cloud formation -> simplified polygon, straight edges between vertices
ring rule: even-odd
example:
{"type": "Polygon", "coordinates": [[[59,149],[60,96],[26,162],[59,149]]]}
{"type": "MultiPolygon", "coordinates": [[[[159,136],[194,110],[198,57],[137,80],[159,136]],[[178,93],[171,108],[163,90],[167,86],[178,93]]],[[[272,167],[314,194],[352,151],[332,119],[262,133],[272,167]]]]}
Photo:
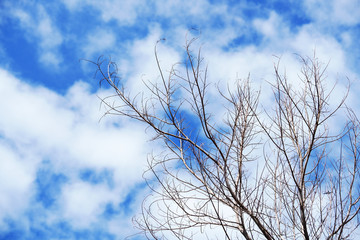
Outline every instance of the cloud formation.
{"type": "Polygon", "coordinates": [[[10,12],[9,16],[17,21],[19,26],[24,32],[27,38],[31,41],[36,43],[38,49],[39,55],[39,59],[40,63],[50,67],[59,67],[59,65],[63,60],[59,52],[59,47],[63,42],[63,37],[56,25],[50,17],[45,9],[42,5],[38,4],[34,4],[30,3],[18,6],[13,6],[8,3],[7,6],[10,12]]]}
{"type": "MultiPolygon", "coordinates": [[[[142,200],[148,192],[141,175],[146,166],[147,154],[163,147],[147,141],[149,137],[140,124],[115,116],[101,118],[105,110],[101,107],[99,97],[112,95],[109,89],[98,89],[98,83],[92,78],[95,71],[95,66],[83,61],[79,63],[79,59],[95,60],[99,55],[111,56],[118,64],[121,80],[132,94],[145,90],[143,81],[159,81],[159,75],[154,56],[154,47],[159,38],[167,39],[158,43],[160,63],[166,75],[174,64],[183,61],[183,44],[193,37],[200,37],[194,46],[202,48],[211,81],[224,86],[239,78],[246,78],[249,73],[255,87],[263,89],[264,107],[271,107],[271,102],[266,101],[272,93],[265,80],[271,81],[273,77],[273,64],[280,59],[290,79],[296,79],[300,63],[294,53],[309,57],[315,53],[328,67],[328,83],[338,81],[335,91],[339,98],[344,94],[348,76],[352,83],[348,104],[359,111],[357,96],[358,89],[360,52],[358,46],[360,15],[360,5],[357,0],[333,1],[308,0],[301,3],[294,1],[270,1],[263,3],[248,1],[237,3],[230,1],[142,1],[95,1],[64,0],[49,3],[34,1],[4,1],[0,5],[6,7],[7,11],[1,10],[0,25],[1,51],[0,82],[0,190],[0,239],[47,239],[51,237],[73,239],[121,239],[136,232],[132,227],[131,218],[138,210],[142,200]],[[67,86],[60,90],[53,86],[67,86]]],[[[222,107],[221,101],[214,101],[212,108],[215,112],[222,107]]]]}
{"type": "Polygon", "coordinates": [[[119,205],[138,183],[142,181],[142,173],[146,165],[146,154],[150,149],[146,147],[146,137],[141,127],[129,122],[117,121],[106,119],[99,123],[101,115],[99,108],[99,102],[95,94],[90,94],[88,85],[82,82],[78,82],[63,96],[39,86],[32,86],[25,82],[18,79],[5,70],[0,70],[1,85],[0,90],[1,101],[0,112],[5,113],[0,121],[1,137],[2,144],[0,150],[1,160],[1,184],[0,193],[3,197],[0,203],[2,227],[9,227],[5,219],[15,219],[19,221],[31,221],[23,215],[34,205],[39,205],[39,214],[49,214],[52,223],[67,222],[74,228],[85,229],[96,223],[106,210],[106,204],[119,205]],[[119,128],[113,125],[116,123],[124,126],[119,128]]]}

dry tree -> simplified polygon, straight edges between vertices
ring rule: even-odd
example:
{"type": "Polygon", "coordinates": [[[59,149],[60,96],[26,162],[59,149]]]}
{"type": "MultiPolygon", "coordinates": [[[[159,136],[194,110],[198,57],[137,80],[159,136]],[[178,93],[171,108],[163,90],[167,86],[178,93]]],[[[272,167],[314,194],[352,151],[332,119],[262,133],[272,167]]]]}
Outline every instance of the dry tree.
{"type": "Polygon", "coordinates": [[[157,49],[155,44],[155,57],[161,81],[143,82],[150,94],[131,97],[118,75],[116,64],[110,60],[99,58],[96,64],[101,84],[105,82],[114,90],[114,95],[101,99],[107,108],[106,113],[124,116],[144,123],[151,132],[153,140],[163,144],[165,150],[162,154],[148,157],[149,170],[152,174],[151,183],[152,194],[144,200],[140,217],[136,218],[135,224],[150,239],[176,239],[215,238],[214,230],[226,239],[351,239],[359,224],[360,197],[359,148],[358,140],[360,136],[359,121],[355,113],[345,106],[346,92],[336,107],[329,104],[334,88],[327,88],[325,82],[325,67],[315,58],[300,58],[302,66],[296,88],[291,85],[286,75],[281,74],[278,63],[274,65],[276,79],[271,85],[273,92],[273,109],[258,110],[260,92],[252,89],[249,78],[237,81],[235,85],[229,85],[226,91],[218,91],[218,97],[224,101],[225,114],[224,121],[220,123],[216,121],[209,105],[209,87],[207,67],[204,66],[200,49],[195,55],[191,48],[194,39],[186,43],[184,50],[186,57],[181,71],[176,64],[166,75],[160,64],[157,49]],[[329,122],[337,112],[347,112],[347,121],[340,132],[335,135],[329,128],[329,122]],[[110,99],[115,98],[121,103],[115,106],[110,99]],[[259,148],[263,154],[259,156],[259,148]]]}

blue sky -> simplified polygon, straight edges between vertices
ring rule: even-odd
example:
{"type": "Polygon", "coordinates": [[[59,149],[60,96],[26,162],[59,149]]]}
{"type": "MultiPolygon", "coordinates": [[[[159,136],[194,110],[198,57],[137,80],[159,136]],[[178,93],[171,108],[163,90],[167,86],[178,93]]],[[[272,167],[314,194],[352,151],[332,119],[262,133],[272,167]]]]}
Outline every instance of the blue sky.
{"type": "Polygon", "coordinates": [[[121,239],[135,233],[131,219],[140,209],[141,202],[148,191],[142,177],[146,164],[147,154],[162,147],[150,142],[143,125],[126,119],[108,116],[99,121],[104,111],[97,96],[108,96],[111,92],[107,88],[100,89],[97,81],[93,78],[95,66],[79,59],[95,60],[101,55],[110,56],[118,63],[120,76],[131,91],[143,90],[142,79],[157,79],[158,75],[153,50],[157,39],[166,38],[159,46],[159,57],[165,70],[180,60],[186,39],[201,32],[199,41],[209,68],[209,77],[214,82],[222,84],[250,75],[254,84],[262,88],[264,99],[271,93],[266,82],[273,79],[273,65],[279,55],[290,79],[296,79],[299,63],[294,53],[304,56],[313,56],[314,50],[321,61],[328,63],[328,81],[339,80],[334,95],[341,97],[349,77],[352,85],[347,103],[358,113],[359,109],[357,93],[360,89],[360,50],[359,46],[360,30],[360,0],[219,1],[213,0],[183,1],[175,0],[113,0],[13,1],[1,0],[0,8],[0,239],[121,239]]]}

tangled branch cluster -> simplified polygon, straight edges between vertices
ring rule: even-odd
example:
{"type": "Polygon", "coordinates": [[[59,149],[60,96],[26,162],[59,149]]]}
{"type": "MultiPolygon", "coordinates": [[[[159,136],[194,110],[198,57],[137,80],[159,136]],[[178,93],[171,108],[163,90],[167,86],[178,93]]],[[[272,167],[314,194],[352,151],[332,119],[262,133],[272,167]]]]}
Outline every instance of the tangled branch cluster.
{"type": "Polygon", "coordinates": [[[115,63],[100,59],[96,63],[100,77],[100,83],[105,82],[113,88],[115,95],[101,100],[108,109],[107,114],[117,114],[145,123],[152,131],[154,140],[163,142],[167,149],[162,156],[152,156],[149,160],[149,168],[158,184],[152,185],[153,194],[144,201],[142,215],[136,219],[136,224],[148,238],[161,239],[167,238],[194,239],[199,233],[208,238],[214,238],[210,233],[213,227],[226,239],[349,239],[359,224],[360,197],[359,138],[360,134],[359,121],[354,112],[345,105],[345,96],[334,109],[328,104],[334,90],[325,88],[325,68],[316,59],[300,58],[303,65],[296,88],[292,87],[286,76],[280,74],[278,65],[274,66],[276,79],[272,85],[274,109],[259,112],[259,92],[252,89],[249,79],[239,81],[225,92],[219,91],[219,96],[226,102],[226,116],[223,124],[216,123],[209,109],[207,67],[203,68],[201,51],[193,55],[190,41],[185,46],[186,59],[184,72],[177,71],[175,64],[166,77],[155,48],[155,56],[161,81],[144,83],[152,96],[129,96],[118,77],[115,63]],[[347,112],[348,120],[341,132],[335,135],[330,134],[328,123],[341,110],[347,112]],[[120,101],[121,105],[114,105],[108,100],[114,96],[120,101]],[[254,153],[260,148],[265,153],[260,157],[254,153]],[[189,98],[181,98],[185,93],[189,98]]]}

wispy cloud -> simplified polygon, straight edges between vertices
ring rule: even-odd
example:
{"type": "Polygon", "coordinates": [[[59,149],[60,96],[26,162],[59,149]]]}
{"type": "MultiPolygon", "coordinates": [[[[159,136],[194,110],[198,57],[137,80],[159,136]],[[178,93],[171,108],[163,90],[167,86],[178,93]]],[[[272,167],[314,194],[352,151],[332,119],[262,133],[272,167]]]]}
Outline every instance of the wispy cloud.
{"type": "Polygon", "coordinates": [[[306,0],[305,5],[309,16],[316,21],[320,22],[328,27],[333,26],[345,25],[349,26],[350,25],[355,25],[360,23],[360,5],[358,0],[333,0],[329,1],[313,0],[306,0]]]}
{"type": "Polygon", "coordinates": [[[93,57],[94,55],[98,56],[105,53],[106,52],[115,48],[116,39],[116,35],[111,30],[107,30],[99,28],[95,28],[86,38],[86,41],[82,49],[83,52],[85,57],[93,57]]]}
{"type": "Polygon", "coordinates": [[[35,4],[29,3],[24,5],[18,4],[20,5],[13,5],[8,2],[7,6],[11,14],[9,15],[18,21],[20,27],[24,30],[26,35],[30,41],[37,43],[39,54],[39,61],[46,66],[59,67],[59,65],[63,60],[58,48],[63,42],[63,37],[61,33],[58,29],[44,7],[40,4],[35,4]]]}
{"type": "Polygon", "coordinates": [[[120,26],[127,25],[131,25],[135,23],[137,17],[141,16],[142,11],[147,7],[147,2],[143,0],[125,1],[106,0],[101,2],[100,5],[98,1],[92,0],[81,1],[77,0],[63,0],[64,3],[69,10],[74,11],[81,11],[84,7],[89,6],[98,11],[103,21],[107,22],[113,20],[115,20],[120,26]]]}

